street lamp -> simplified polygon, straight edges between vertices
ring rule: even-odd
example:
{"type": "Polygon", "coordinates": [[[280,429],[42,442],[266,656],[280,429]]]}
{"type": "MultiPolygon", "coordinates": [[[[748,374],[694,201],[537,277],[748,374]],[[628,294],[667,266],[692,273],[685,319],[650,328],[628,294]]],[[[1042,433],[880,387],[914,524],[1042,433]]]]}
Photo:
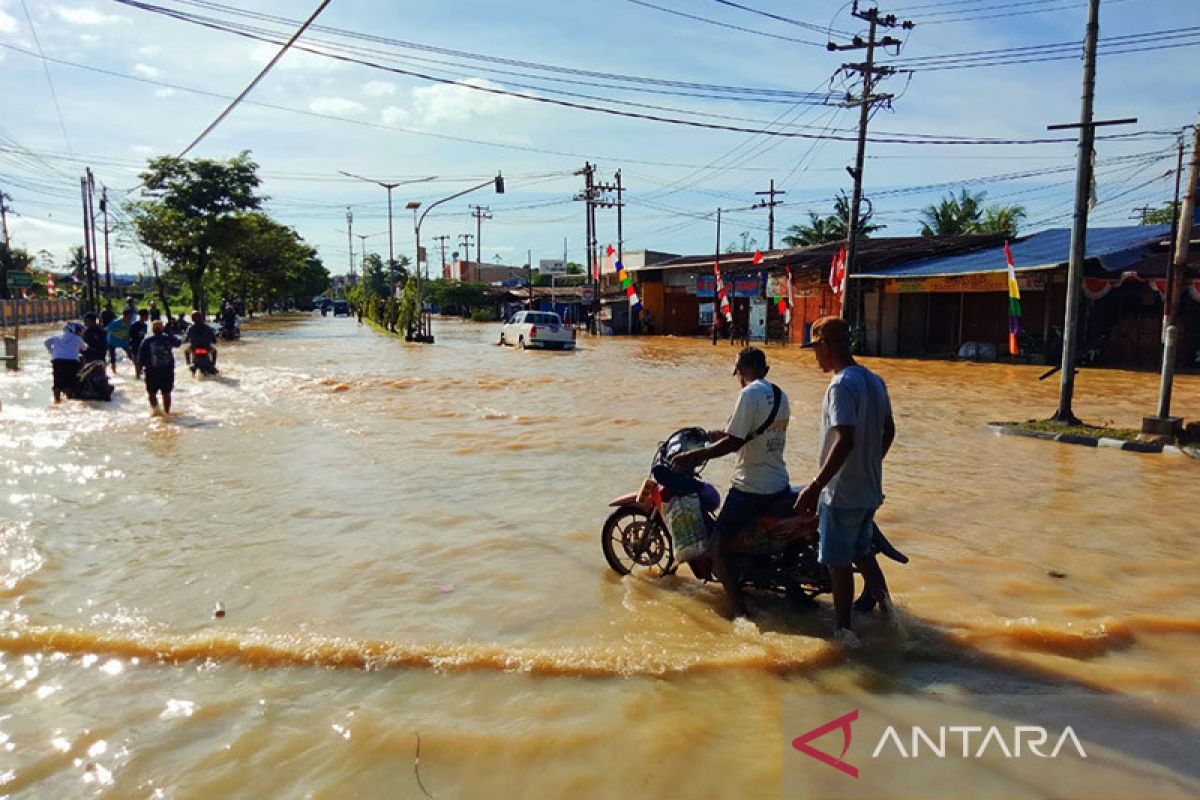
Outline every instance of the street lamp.
{"type": "MultiPolygon", "coordinates": [[[[419,274],[420,246],[420,228],[423,221],[430,211],[437,206],[483,188],[489,185],[493,185],[497,194],[503,194],[505,190],[504,178],[498,173],[496,177],[431,203],[418,218],[416,212],[421,204],[415,200],[406,204],[406,208],[412,208],[414,213],[414,230],[419,274]]],[[[423,299],[421,295],[421,285],[418,281],[418,305],[421,315],[420,330],[414,335],[410,335],[411,340],[426,343],[433,343],[434,339],[431,332],[431,322],[424,311],[423,299]]]]}
{"type": "Polygon", "coordinates": [[[338,171],[342,175],[375,184],[386,189],[388,201],[388,230],[389,252],[389,273],[391,284],[391,294],[395,295],[395,271],[394,250],[392,226],[392,190],[398,186],[417,183],[432,181],[436,176],[404,181],[385,182],[344,171],[338,171]]]}

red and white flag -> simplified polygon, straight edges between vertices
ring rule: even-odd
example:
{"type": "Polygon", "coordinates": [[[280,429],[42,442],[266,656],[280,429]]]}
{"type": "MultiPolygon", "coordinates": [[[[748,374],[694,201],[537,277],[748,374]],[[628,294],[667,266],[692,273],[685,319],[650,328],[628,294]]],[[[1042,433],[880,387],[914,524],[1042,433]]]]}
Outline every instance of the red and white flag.
{"type": "Polygon", "coordinates": [[[763,261],[763,255],[761,251],[756,249],[753,258],[752,263],[757,266],[763,261]]]}
{"type": "Polygon", "coordinates": [[[829,282],[834,294],[839,294],[843,291],[846,274],[846,247],[842,246],[835,254],[831,266],[829,282]]]}
{"type": "Polygon", "coordinates": [[[48,299],[54,299],[56,295],[56,288],[52,274],[48,273],[46,286],[47,292],[48,299]]]}
{"type": "Polygon", "coordinates": [[[732,312],[719,266],[719,262],[714,262],[714,268],[716,295],[718,299],[719,307],[721,314],[727,322],[732,323],[732,312]]]}

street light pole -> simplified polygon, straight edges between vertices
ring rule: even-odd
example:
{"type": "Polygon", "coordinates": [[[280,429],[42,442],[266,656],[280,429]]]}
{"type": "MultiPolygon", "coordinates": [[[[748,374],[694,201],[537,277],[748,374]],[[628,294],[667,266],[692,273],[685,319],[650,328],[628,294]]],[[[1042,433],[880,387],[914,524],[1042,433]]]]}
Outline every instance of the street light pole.
{"type": "MultiPolygon", "coordinates": [[[[496,177],[436,201],[427,206],[420,216],[416,217],[416,210],[420,204],[410,204],[414,211],[414,231],[417,248],[418,268],[419,266],[420,242],[420,229],[426,217],[432,209],[442,204],[483,188],[489,185],[494,185],[497,194],[504,194],[504,178],[498,173],[496,177]]],[[[418,308],[422,316],[422,334],[418,337],[414,337],[413,341],[420,341],[424,343],[433,343],[433,337],[431,333],[431,322],[428,332],[424,330],[427,322],[423,309],[423,299],[421,295],[421,285],[418,281],[418,308]]]]}
{"type": "Polygon", "coordinates": [[[396,283],[394,251],[392,202],[392,190],[398,186],[434,180],[436,176],[404,181],[386,182],[343,171],[338,172],[342,175],[375,184],[386,189],[388,201],[388,221],[389,261],[390,288],[392,296],[395,296],[396,283]]]}

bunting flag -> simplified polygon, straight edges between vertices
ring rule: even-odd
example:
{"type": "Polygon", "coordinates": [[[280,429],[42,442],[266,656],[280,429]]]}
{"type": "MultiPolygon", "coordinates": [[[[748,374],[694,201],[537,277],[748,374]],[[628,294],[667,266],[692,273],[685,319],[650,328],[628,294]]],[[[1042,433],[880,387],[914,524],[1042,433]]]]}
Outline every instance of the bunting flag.
{"type": "Polygon", "coordinates": [[[617,274],[622,286],[625,290],[630,303],[630,308],[635,311],[641,308],[641,304],[631,279],[620,261],[616,261],[615,264],[617,274]]]}
{"type": "Polygon", "coordinates": [[[752,263],[757,266],[763,261],[763,255],[761,251],[756,249],[754,254],[752,263]]]}
{"type": "Polygon", "coordinates": [[[1007,240],[1004,245],[1004,251],[1007,262],[1008,299],[1009,313],[1009,349],[1010,355],[1018,355],[1019,351],[1017,339],[1021,314],[1020,291],[1016,276],[1014,262],[1007,240]]]}
{"type": "Polygon", "coordinates": [[[720,312],[727,322],[732,323],[732,312],[719,266],[719,261],[714,263],[715,286],[720,312]]]}
{"type": "Polygon", "coordinates": [[[56,288],[52,274],[47,273],[47,281],[46,285],[47,295],[49,299],[55,299],[56,293],[56,288]]]}
{"type": "Polygon", "coordinates": [[[843,291],[846,274],[846,247],[842,246],[834,255],[831,266],[829,282],[832,290],[834,294],[839,294],[843,291]]]}

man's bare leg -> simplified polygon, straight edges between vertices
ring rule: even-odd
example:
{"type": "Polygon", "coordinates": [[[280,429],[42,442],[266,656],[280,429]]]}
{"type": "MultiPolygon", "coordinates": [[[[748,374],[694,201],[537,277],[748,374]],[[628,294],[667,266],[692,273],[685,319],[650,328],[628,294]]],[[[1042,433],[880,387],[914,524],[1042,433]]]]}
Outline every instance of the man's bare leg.
{"type": "Polygon", "coordinates": [[[866,588],[878,603],[881,613],[885,619],[890,618],[892,613],[892,604],[885,577],[873,552],[867,556],[856,561],[855,565],[863,577],[866,588]]]}
{"type": "Polygon", "coordinates": [[[829,566],[833,598],[835,610],[836,624],[839,629],[852,630],[852,608],[854,581],[853,576],[853,568],[849,565],[843,566],[829,566]]]}

